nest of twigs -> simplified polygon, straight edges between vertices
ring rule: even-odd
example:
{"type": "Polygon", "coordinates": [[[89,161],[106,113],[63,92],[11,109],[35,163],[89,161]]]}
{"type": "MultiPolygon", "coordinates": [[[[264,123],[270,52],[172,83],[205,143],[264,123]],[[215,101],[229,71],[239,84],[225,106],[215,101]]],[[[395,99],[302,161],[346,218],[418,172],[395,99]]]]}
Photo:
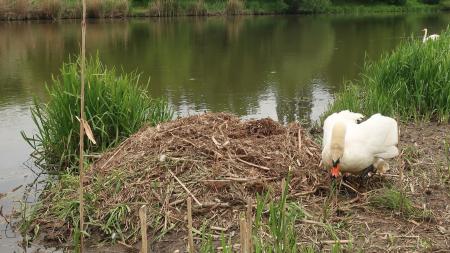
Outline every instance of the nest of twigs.
{"type": "Polygon", "coordinates": [[[193,200],[193,213],[194,227],[198,229],[206,222],[210,226],[226,230],[237,225],[239,209],[244,209],[249,198],[254,201],[258,193],[268,193],[278,197],[281,193],[281,181],[291,172],[289,191],[290,196],[306,195],[315,191],[327,178],[326,173],[319,168],[320,158],[320,148],[297,122],[284,126],[270,119],[242,121],[237,117],[227,113],[208,113],[179,119],[153,127],[145,127],[115,148],[104,154],[96,161],[87,174],[86,192],[97,192],[94,217],[99,220],[107,220],[115,207],[126,204],[130,209],[121,223],[121,231],[124,235],[124,242],[132,244],[137,240],[139,225],[138,209],[144,204],[148,205],[149,226],[155,235],[164,231],[185,229],[186,199],[190,196],[193,200]],[[94,189],[96,180],[119,177],[120,186],[106,184],[102,190],[94,189]]]}

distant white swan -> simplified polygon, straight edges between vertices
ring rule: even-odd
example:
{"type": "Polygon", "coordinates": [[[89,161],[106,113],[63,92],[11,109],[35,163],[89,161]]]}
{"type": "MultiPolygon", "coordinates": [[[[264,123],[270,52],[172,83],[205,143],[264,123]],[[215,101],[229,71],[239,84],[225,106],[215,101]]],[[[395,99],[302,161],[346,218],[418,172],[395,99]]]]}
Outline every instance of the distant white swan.
{"type": "Polygon", "coordinates": [[[429,40],[437,40],[440,36],[441,35],[433,34],[427,37],[427,28],[426,28],[421,31],[424,31],[423,42],[424,43],[429,40]]]}
{"type": "Polygon", "coordinates": [[[365,121],[361,123],[358,122],[363,119],[364,115],[346,110],[331,115],[325,120],[323,128],[324,132],[323,140],[322,161],[324,165],[327,169],[331,169],[331,173],[333,177],[339,176],[341,172],[359,175],[374,171],[383,172],[387,171],[389,167],[385,160],[397,156],[399,152],[396,146],[398,142],[398,128],[396,120],[379,114],[375,114],[365,121]]]}

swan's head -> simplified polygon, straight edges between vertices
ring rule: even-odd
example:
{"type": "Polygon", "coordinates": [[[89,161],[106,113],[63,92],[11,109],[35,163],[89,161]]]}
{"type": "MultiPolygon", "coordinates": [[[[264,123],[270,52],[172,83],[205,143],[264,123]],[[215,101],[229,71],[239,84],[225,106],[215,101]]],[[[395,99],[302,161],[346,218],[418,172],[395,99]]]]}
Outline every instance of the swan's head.
{"type": "Polygon", "coordinates": [[[338,177],[340,174],[340,160],[342,159],[344,152],[345,139],[346,129],[346,125],[342,122],[336,122],[334,126],[333,125],[331,140],[331,150],[332,166],[331,173],[333,177],[338,177]]]}
{"type": "Polygon", "coordinates": [[[427,32],[427,28],[425,28],[421,31],[427,32]]]}

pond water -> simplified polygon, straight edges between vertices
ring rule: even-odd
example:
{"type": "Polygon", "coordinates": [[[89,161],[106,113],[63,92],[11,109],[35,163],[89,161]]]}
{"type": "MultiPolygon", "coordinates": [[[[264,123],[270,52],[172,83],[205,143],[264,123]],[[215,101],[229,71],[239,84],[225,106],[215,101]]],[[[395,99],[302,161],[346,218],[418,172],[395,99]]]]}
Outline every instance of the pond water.
{"type": "MultiPolygon", "coordinates": [[[[344,80],[357,78],[365,58],[376,59],[383,53],[391,50],[403,39],[413,35],[419,39],[422,35],[421,30],[426,27],[433,33],[440,33],[450,22],[450,14],[437,14],[370,16],[268,16],[246,17],[172,18],[92,21],[88,22],[87,49],[89,54],[98,54],[107,65],[142,73],[142,81],[151,78],[149,88],[152,96],[166,96],[178,116],[193,114],[205,111],[229,111],[246,118],[270,117],[283,122],[297,120],[316,121],[331,100],[334,93],[340,89],[344,80]]],[[[20,131],[33,132],[34,128],[29,109],[33,97],[46,100],[45,83],[51,80],[52,74],[56,76],[62,63],[78,52],[80,40],[80,21],[36,22],[0,22],[0,193],[7,193],[6,197],[0,198],[0,205],[5,207],[3,212],[10,211],[21,198],[24,187],[12,192],[17,187],[33,181],[34,175],[24,163],[28,161],[31,150],[21,138],[20,131]]],[[[18,235],[12,231],[0,216],[0,252],[21,251],[17,245],[18,235]]]]}

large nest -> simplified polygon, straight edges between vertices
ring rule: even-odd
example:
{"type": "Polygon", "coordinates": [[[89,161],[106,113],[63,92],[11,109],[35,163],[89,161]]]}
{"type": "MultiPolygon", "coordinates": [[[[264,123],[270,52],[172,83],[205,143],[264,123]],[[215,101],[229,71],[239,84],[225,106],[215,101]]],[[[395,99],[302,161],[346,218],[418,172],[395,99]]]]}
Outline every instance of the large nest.
{"type": "Polygon", "coordinates": [[[238,221],[236,210],[244,208],[249,198],[254,201],[258,193],[267,193],[278,197],[281,193],[281,182],[291,170],[291,177],[289,193],[293,196],[306,195],[315,191],[325,178],[324,171],[319,168],[320,158],[320,148],[297,122],[284,126],[270,119],[242,121],[237,117],[227,113],[209,113],[179,119],[153,127],[146,127],[126,140],[122,144],[106,153],[94,163],[87,175],[86,192],[96,193],[94,218],[103,221],[108,220],[112,210],[124,204],[130,208],[121,227],[126,243],[135,243],[139,221],[138,210],[143,203],[149,205],[149,224],[155,233],[184,227],[175,224],[184,224],[186,213],[186,198],[193,197],[193,226],[199,229],[206,222],[210,226],[228,229],[238,221]],[[99,181],[103,188],[98,190],[99,181]]]}

